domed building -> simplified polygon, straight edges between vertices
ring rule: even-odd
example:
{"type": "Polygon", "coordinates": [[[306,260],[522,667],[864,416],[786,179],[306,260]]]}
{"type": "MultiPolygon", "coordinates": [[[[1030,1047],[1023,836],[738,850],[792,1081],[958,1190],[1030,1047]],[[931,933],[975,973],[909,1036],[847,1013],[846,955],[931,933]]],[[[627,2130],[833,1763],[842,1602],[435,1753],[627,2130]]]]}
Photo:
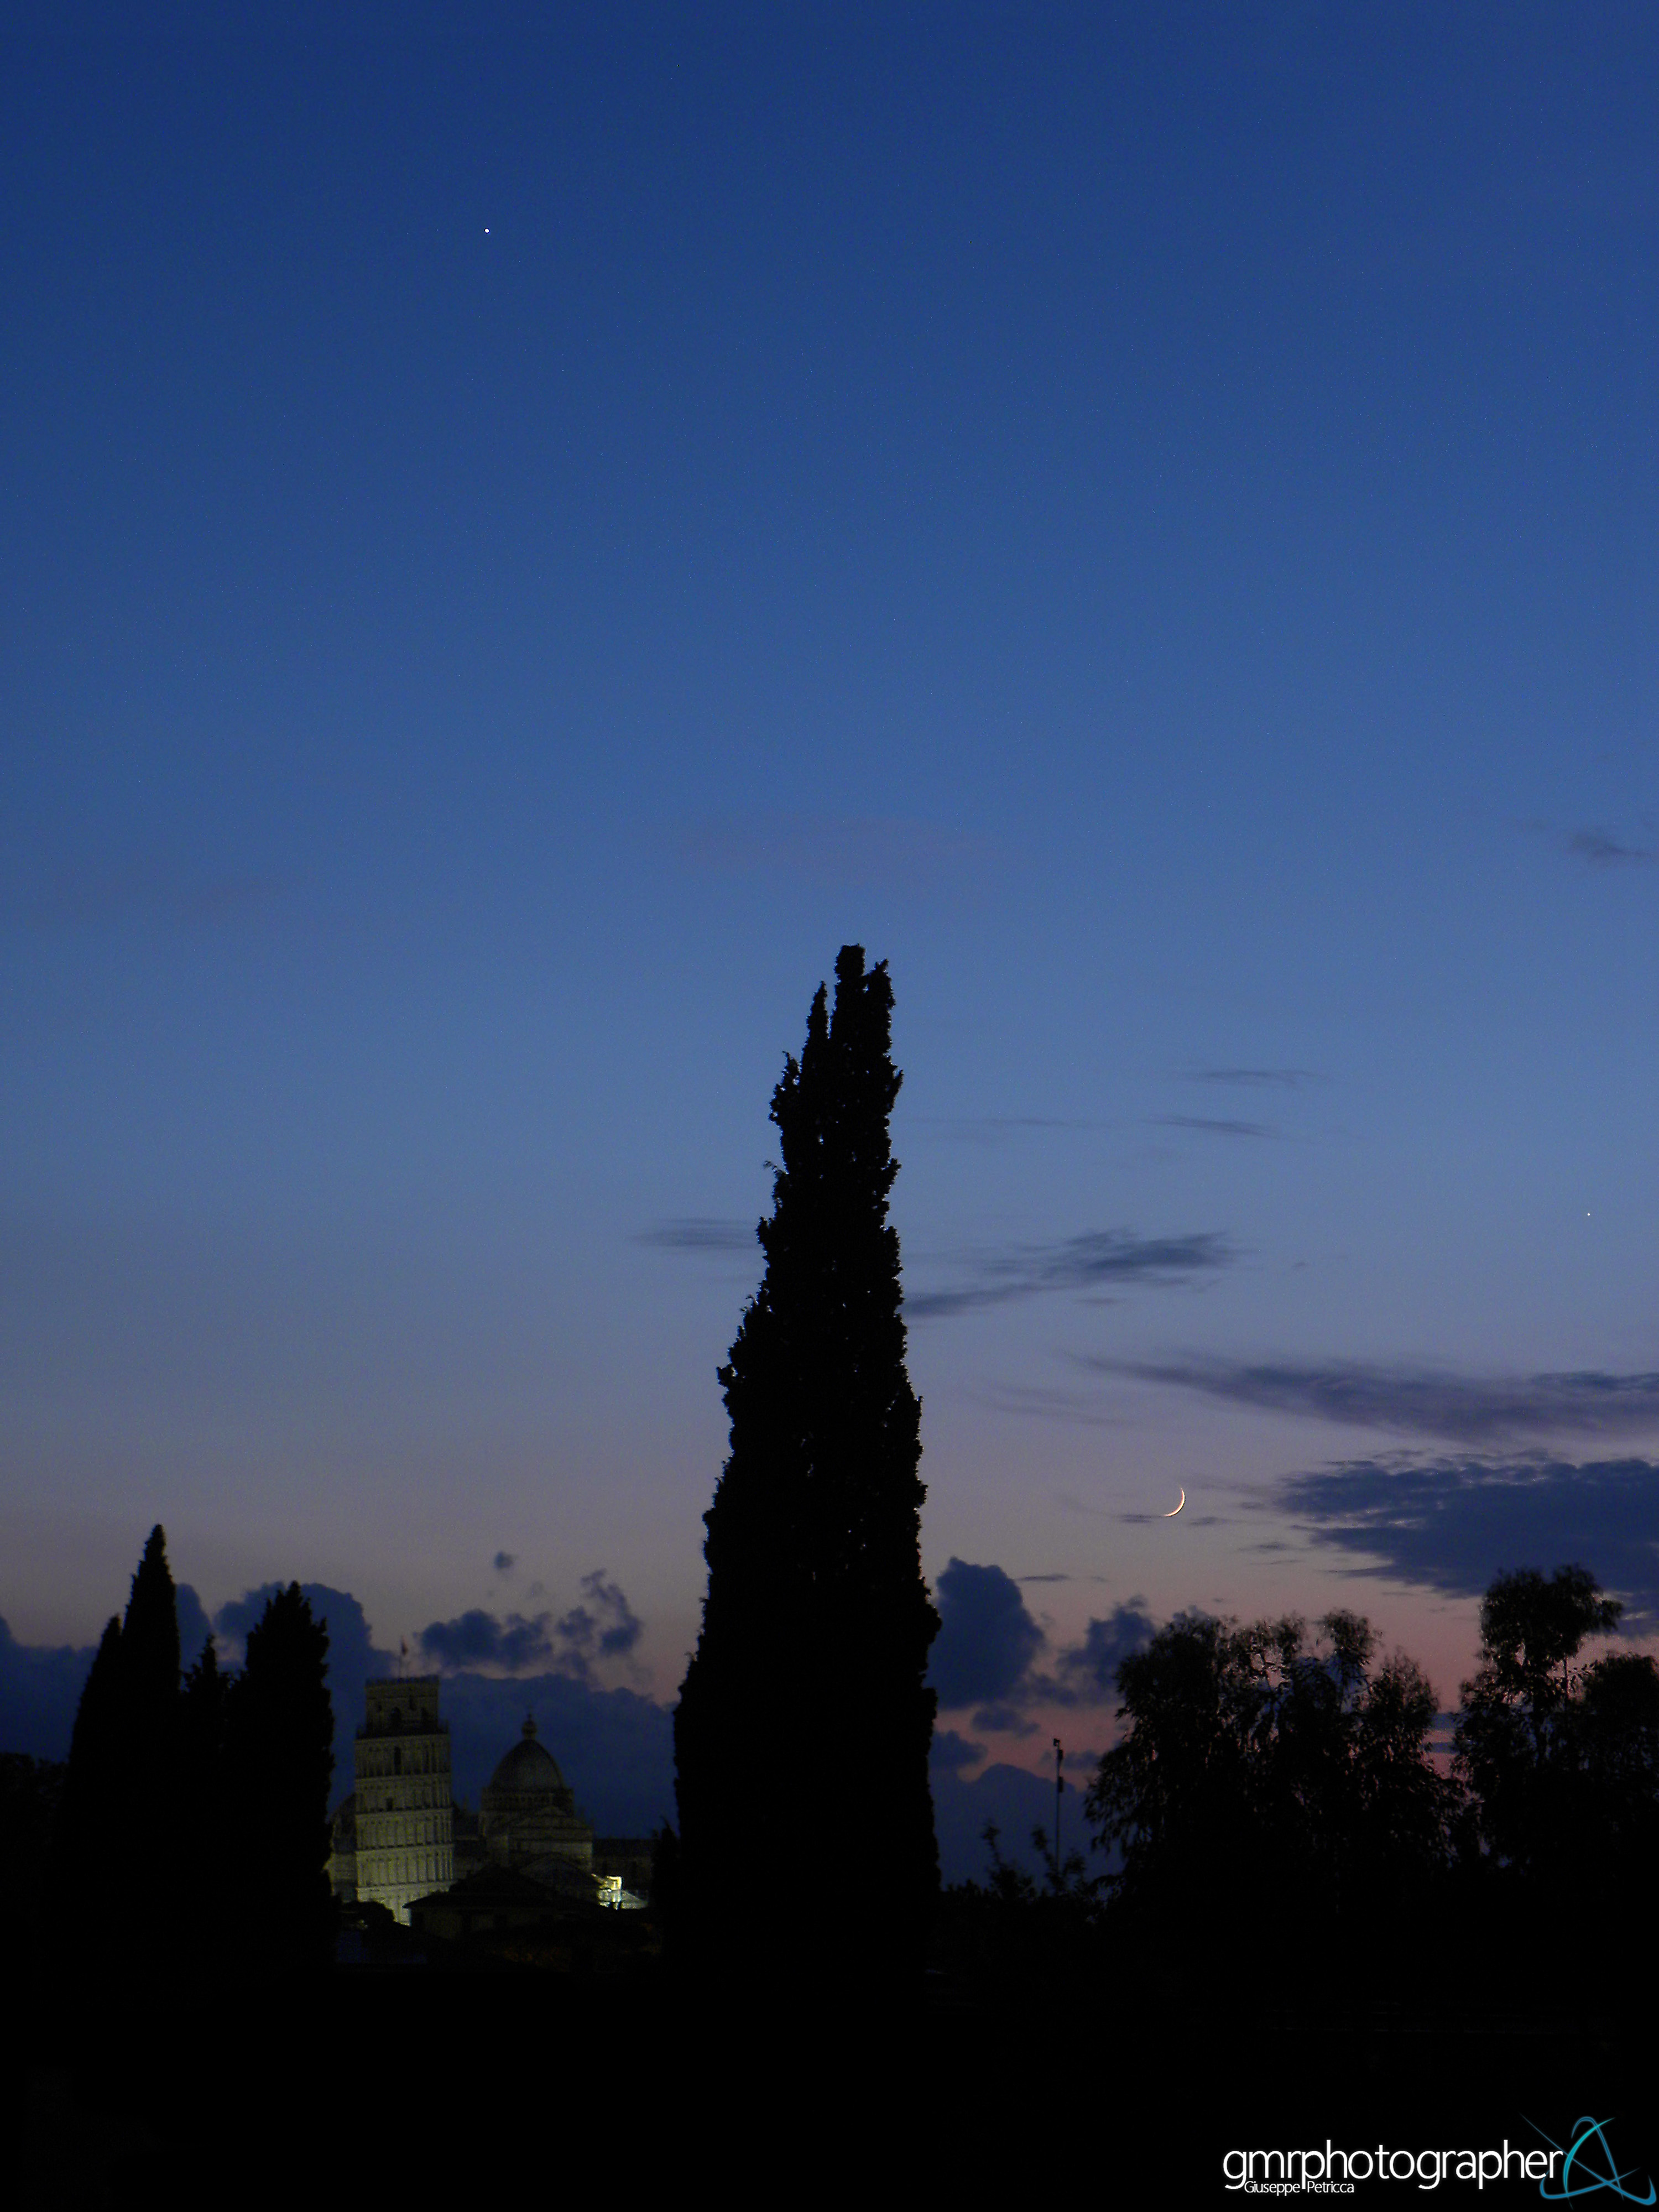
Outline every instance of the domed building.
{"type": "Polygon", "coordinates": [[[334,1811],[328,1873],[334,1895],[343,1903],[384,1903],[400,1921],[450,1940],[531,1926],[542,1917],[603,1905],[636,1909],[651,1885],[653,1838],[596,1838],[554,1758],[538,1738],[533,1714],[526,1716],[519,1739],[497,1763],[475,1816],[452,1798],[447,1724],[438,1717],[439,1680],[428,1677],[370,1682],[366,1725],[357,1731],[356,1789],[334,1811]]]}
{"type": "MultiPolygon", "coordinates": [[[[593,1829],[581,1814],[553,1756],[538,1739],[533,1715],[526,1715],[519,1741],[501,1758],[480,1799],[479,1832],[486,1863],[540,1874],[542,1861],[560,1861],[592,1873],[593,1856],[593,1829]]],[[[562,1868],[545,1870],[556,1878],[562,1868]]]]}

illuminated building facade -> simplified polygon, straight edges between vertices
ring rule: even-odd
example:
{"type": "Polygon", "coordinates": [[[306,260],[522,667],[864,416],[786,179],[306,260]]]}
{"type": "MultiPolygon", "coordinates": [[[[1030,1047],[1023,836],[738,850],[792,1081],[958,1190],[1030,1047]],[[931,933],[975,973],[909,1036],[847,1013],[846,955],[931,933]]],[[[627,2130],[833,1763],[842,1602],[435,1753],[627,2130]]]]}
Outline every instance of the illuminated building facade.
{"type": "Polygon", "coordinates": [[[355,1751],[356,1785],[352,1804],[355,1859],[352,1880],[357,1901],[383,1903],[404,1923],[411,1899],[451,1885],[455,1878],[450,1742],[447,1727],[439,1715],[439,1679],[432,1676],[368,1682],[365,1724],[356,1730],[355,1751]]]}

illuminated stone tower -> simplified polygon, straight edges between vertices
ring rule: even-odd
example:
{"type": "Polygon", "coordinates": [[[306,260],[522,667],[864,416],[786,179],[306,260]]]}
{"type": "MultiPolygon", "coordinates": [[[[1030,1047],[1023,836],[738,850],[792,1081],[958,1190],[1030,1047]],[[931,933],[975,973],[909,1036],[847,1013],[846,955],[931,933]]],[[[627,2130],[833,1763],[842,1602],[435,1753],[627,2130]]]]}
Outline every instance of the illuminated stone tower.
{"type": "Polygon", "coordinates": [[[368,1682],[366,1723],[356,1730],[355,1750],[356,1882],[358,1900],[385,1904],[406,1924],[410,1899],[451,1886],[454,1881],[451,1754],[447,1725],[439,1717],[439,1680],[434,1676],[368,1682]]]}

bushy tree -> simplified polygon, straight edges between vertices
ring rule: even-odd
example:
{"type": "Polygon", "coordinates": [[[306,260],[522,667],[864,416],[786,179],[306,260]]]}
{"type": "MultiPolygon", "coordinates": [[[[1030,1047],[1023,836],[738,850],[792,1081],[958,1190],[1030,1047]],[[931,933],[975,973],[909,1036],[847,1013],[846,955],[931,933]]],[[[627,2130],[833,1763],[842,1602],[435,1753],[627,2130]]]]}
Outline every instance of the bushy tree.
{"type": "Polygon", "coordinates": [[[1360,1616],[1336,1611],[1310,1629],[1297,1616],[1245,1626],[1190,1613],[1177,1617],[1117,1670],[1126,1735],[1103,1759],[1085,1804],[1103,1847],[1121,1852],[1121,1871],[1112,1878],[1118,1909],[1180,1931],[1191,1950],[1222,1954],[1257,1936],[1287,1957],[1341,1920],[1354,1936],[1379,1933],[1444,1863],[1454,1791],[1429,1754],[1435,1696],[1414,1662],[1400,1653],[1378,1662],[1376,1632],[1360,1616]]]}
{"type": "Polygon", "coordinates": [[[766,1269],[720,1376],[730,1418],[731,1451],[706,1518],[708,1581],[700,1638],[681,1692],[675,1728],[681,1850],[678,1880],[680,1940],[709,1966],[756,1966],[769,1926],[753,1892],[757,1867],[787,1865],[793,1954],[811,1949],[819,1967],[919,1968],[938,1873],[927,1763],[935,1699],[923,1676],[938,1622],[920,1568],[920,1407],[906,1372],[898,1237],[887,1216],[895,1174],[887,1124],[902,1080],[890,1057],[891,989],[884,963],[866,970],[860,946],[839,954],[833,1012],[821,987],[812,1004],[802,1057],[787,1060],[770,1108],[782,1142],[771,1216],[758,1228],[766,1269]]]}
{"type": "Polygon", "coordinates": [[[1457,1765],[1475,1802],[1480,1844],[1496,1863],[1522,1877],[1558,1886],[1595,1862],[1605,1875],[1620,1853],[1633,1858],[1652,1839],[1659,1790],[1659,1671],[1644,1653],[1610,1653],[1589,1662],[1580,1657],[1585,1644],[1615,1629],[1624,1608],[1604,1595],[1588,1568],[1570,1564],[1547,1577],[1534,1568],[1499,1575],[1481,1602],[1480,1665],[1464,1686],[1455,1739],[1457,1765]]]}

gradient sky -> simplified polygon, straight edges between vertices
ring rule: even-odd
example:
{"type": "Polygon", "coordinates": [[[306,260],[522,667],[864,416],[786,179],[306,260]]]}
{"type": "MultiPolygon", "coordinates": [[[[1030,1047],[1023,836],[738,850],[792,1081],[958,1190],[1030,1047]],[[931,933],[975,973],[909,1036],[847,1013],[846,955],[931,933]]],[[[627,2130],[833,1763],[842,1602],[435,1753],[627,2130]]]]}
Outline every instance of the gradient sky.
{"type": "Polygon", "coordinates": [[[471,1613],[542,1626],[538,1665],[600,1570],[642,1627],[592,1678],[671,1699],[697,1626],[702,1524],[726,1437],[714,1372],[757,1276],[773,1083],[843,941],[890,961],[896,992],[897,1190],[926,1448],[925,1563],[1000,1568],[1044,1638],[945,1723],[994,1754],[1034,1765],[1053,1723],[1097,1750],[1111,1710],[1085,1659],[1133,1618],[1358,1605],[1454,1694],[1491,1574],[1577,1557],[1659,1617],[1657,470],[1659,19],[1650,7],[1225,6],[386,8],[29,9],[0,27],[0,1614],[21,1645],[90,1644],[156,1520],[209,1610],[276,1577],[355,1593],[381,1648],[471,1613]]]}

